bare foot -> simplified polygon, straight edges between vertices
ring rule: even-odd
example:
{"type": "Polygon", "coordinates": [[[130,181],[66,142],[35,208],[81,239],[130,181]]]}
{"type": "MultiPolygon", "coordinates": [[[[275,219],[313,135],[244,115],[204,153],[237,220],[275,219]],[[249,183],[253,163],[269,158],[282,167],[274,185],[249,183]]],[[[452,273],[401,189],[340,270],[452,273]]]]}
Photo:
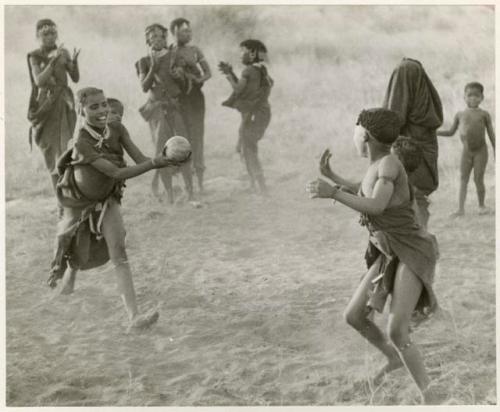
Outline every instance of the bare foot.
{"type": "Polygon", "coordinates": [[[133,330],[138,331],[146,329],[156,323],[159,317],[159,313],[156,309],[143,314],[138,314],[132,319],[130,324],[127,330],[129,332],[133,330]]]}
{"type": "Polygon", "coordinates": [[[459,218],[464,216],[465,214],[466,213],[462,210],[459,210],[455,212],[450,215],[450,218],[459,218]]]}
{"type": "Polygon", "coordinates": [[[493,210],[488,207],[484,206],[480,207],[479,206],[479,210],[478,214],[481,215],[489,215],[493,214],[493,210]]]}
{"type": "Polygon", "coordinates": [[[75,288],[76,274],[76,272],[69,269],[67,269],[63,277],[62,282],[62,286],[60,292],[61,295],[69,295],[73,293],[75,288]]]}
{"type": "Polygon", "coordinates": [[[389,360],[387,364],[383,367],[381,369],[374,377],[373,379],[373,383],[376,387],[377,386],[381,383],[382,379],[389,373],[404,366],[404,365],[401,359],[397,356],[389,360]]]}
{"type": "Polygon", "coordinates": [[[62,289],[61,287],[60,294],[63,295],[69,295],[73,293],[74,291],[74,284],[63,284],[62,289]]]}

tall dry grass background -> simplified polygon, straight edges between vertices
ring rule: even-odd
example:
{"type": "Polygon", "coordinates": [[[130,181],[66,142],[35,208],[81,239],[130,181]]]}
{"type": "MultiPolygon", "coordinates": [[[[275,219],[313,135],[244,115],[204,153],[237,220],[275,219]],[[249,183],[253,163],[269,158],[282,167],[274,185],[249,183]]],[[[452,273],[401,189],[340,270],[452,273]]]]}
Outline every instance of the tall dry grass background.
{"type": "MultiPolygon", "coordinates": [[[[404,55],[421,60],[439,92],[444,105],[446,126],[463,106],[463,86],[474,79],[485,84],[484,108],[495,113],[494,54],[494,13],[489,7],[463,6],[8,6],[5,10],[5,56],[7,244],[7,402],[12,405],[105,405],[324,404],[415,403],[416,394],[404,372],[389,380],[385,389],[367,388],[356,384],[375,355],[341,320],[342,308],[355,286],[363,267],[361,256],[365,236],[352,213],[307,201],[303,190],[306,180],[315,176],[318,156],[327,145],[333,150],[335,167],[349,176],[359,176],[366,164],[356,157],[351,143],[352,129],[360,109],[380,105],[392,70],[404,55]],[[94,85],[126,104],[124,122],[140,148],[151,154],[150,131],[136,110],[146,99],[139,86],[133,63],[146,53],[143,29],[154,21],[167,25],[176,16],[186,16],[194,27],[194,43],[203,49],[214,75],[204,88],[207,103],[206,148],[208,206],[199,212],[180,208],[167,211],[148,197],[150,176],[130,180],[123,210],[129,226],[128,239],[141,303],[151,295],[165,306],[161,318],[172,326],[161,326],[144,337],[126,337],[115,327],[123,318],[108,271],[81,277],[83,292],[72,300],[56,300],[44,286],[55,226],[54,203],[48,178],[37,148],[29,152],[26,114],[30,87],[25,53],[36,48],[35,22],[49,16],[59,25],[60,41],[68,48],[81,47],[79,87],[94,85]],[[219,60],[229,60],[238,69],[238,43],[249,36],[261,39],[269,48],[269,70],[276,82],[271,98],[273,119],[260,151],[274,196],[266,206],[242,197],[236,191],[243,168],[234,152],[239,115],[219,105],[229,93],[227,82],[215,69],[219,60]],[[183,336],[180,347],[168,353],[174,335],[183,336]],[[241,323],[227,324],[221,307],[241,323]],[[208,302],[223,305],[213,312],[203,306],[208,302]],[[185,370],[199,362],[200,376],[185,370]],[[237,342],[229,347],[233,325],[237,342]],[[265,313],[271,308],[277,312],[271,320],[265,313]],[[247,346],[256,351],[233,353],[247,346]],[[153,355],[140,354],[147,346],[153,355]],[[113,354],[117,342],[124,346],[113,354]],[[265,283],[273,272],[272,284],[265,283]]],[[[451,404],[495,403],[495,362],[494,227],[491,218],[466,220],[456,225],[445,218],[454,208],[458,186],[459,138],[440,140],[440,190],[434,195],[433,228],[441,243],[442,260],[438,291],[452,315],[451,332],[437,327],[420,335],[428,344],[431,368],[451,404]]],[[[494,206],[494,166],[491,160],[487,170],[488,203],[494,206]]],[[[471,185],[468,206],[472,213],[476,197],[471,185]]]]}

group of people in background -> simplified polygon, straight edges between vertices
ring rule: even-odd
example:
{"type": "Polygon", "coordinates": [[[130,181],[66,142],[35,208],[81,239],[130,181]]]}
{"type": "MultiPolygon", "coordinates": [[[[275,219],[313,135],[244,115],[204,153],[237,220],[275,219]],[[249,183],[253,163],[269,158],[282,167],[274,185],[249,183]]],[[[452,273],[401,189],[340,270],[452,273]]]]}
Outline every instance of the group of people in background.
{"type": "MultiPolygon", "coordinates": [[[[45,19],[38,22],[36,28],[41,47],[28,54],[32,90],[29,107],[30,137],[41,149],[58,200],[60,216],[56,250],[48,284],[53,287],[62,279],[62,293],[72,293],[77,271],[97,267],[111,260],[114,266],[120,293],[125,304],[131,327],[141,329],[157,322],[158,311],[140,314],[136,304],[132,275],[125,248],[125,229],[119,206],[125,180],[155,169],[152,192],[160,197],[159,180],[163,183],[169,203],[175,202],[172,180],[174,173],[181,172],[189,202],[197,205],[193,181],[194,171],[200,196],[204,189],[204,133],[205,101],[202,86],[213,74],[201,48],[191,44],[192,34],[190,21],[178,17],[169,26],[175,42],[168,47],[167,28],[160,24],[149,25],[144,32],[149,53],[137,61],[135,66],[142,91],[148,94],[147,102],[138,110],[149,125],[154,145],[154,158],[147,157],[135,145],[122,121],[124,106],[118,99],[108,98],[100,88],[86,87],[78,91],[76,102],[68,82],[68,75],[76,84],[80,79],[78,59],[80,51],[75,49],[72,54],[57,44],[57,28],[53,21],[45,19]],[[165,146],[174,135],[186,136],[191,145],[191,156],[181,161],[170,159],[162,153],[165,146]],[[81,128],[74,134],[77,112],[83,119],[81,128]],[[123,158],[125,151],[136,164],[128,167],[123,158]]],[[[312,197],[332,198],[361,213],[361,221],[370,234],[366,257],[368,269],[346,310],[346,320],[388,358],[387,365],[375,376],[377,381],[394,369],[406,366],[426,402],[432,402],[434,396],[420,353],[409,337],[410,323],[417,313],[426,318],[437,309],[437,300],[432,287],[438,251],[436,238],[427,230],[429,218],[429,197],[438,187],[438,136],[452,136],[458,129],[463,145],[458,216],[463,215],[468,180],[473,169],[481,215],[491,211],[485,206],[484,173],[487,161],[486,130],[494,149],[495,136],[490,115],[478,107],[483,99],[483,86],[475,81],[465,87],[466,109],[457,114],[450,130],[437,131],[443,122],[443,110],[439,94],[419,61],[406,58],[393,70],[382,107],[361,111],[355,128],[354,142],[359,155],[371,161],[363,181],[351,182],[334,172],[329,166],[330,152],[326,150],[320,161],[321,177],[307,185],[312,197]],[[373,321],[373,311],[382,312],[388,295],[392,295],[387,338],[373,321]]],[[[266,194],[267,188],[257,148],[271,120],[269,96],[274,83],[265,65],[267,48],[260,40],[248,39],[240,43],[243,71],[239,79],[229,63],[220,62],[218,66],[229,82],[233,94],[222,104],[242,113],[236,148],[246,163],[251,190],[266,194]]]]}
{"type": "MultiPolygon", "coordinates": [[[[149,94],[146,103],[138,110],[149,125],[154,145],[154,158],[146,157],[134,143],[122,121],[124,106],[120,100],[106,97],[104,91],[96,87],[84,87],[76,93],[76,102],[68,81],[68,74],[75,83],[80,80],[78,62],[79,50],[75,49],[72,55],[61,45],[57,45],[58,34],[56,24],[50,19],[40,20],[35,28],[40,47],[27,55],[32,86],[28,114],[30,122],[30,142],[35,141],[42,151],[57,199],[59,216],[55,252],[48,281],[49,286],[56,287],[58,280],[62,279],[61,294],[71,294],[74,289],[77,271],[98,267],[111,260],[114,266],[119,290],[126,308],[131,328],[141,329],[155,323],[159,315],[156,310],[140,315],[136,303],[132,275],[125,248],[125,230],[120,208],[124,187],[124,181],[154,169],[153,193],[160,197],[159,180],[163,181],[169,204],[174,202],[172,176],[180,171],[184,180],[188,201],[196,206],[193,184],[193,170],[196,175],[200,197],[204,188],[204,132],[205,100],[202,90],[203,85],[212,75],[210,67],[199,47],[190,44],[192,36],[189,20],[177,17],[169,27],[176,41],[168,47],[167,38],[168,29],[160,24],[149,25],[144,32],[149,53],[135,64],[142,91],[149,94]],[[165,149],[176,135],[189,140],[190,154],[181,160],[168,158],[165,149]],[[124,158],[125,151],[136,164],[128,167],[124,158]],[[81,119],[81,126],[75,131],[77,112],[81,119]]],[[[267,49],[261,41],[250,39],[241,43],[241,61],[245,68],[240,79],[235,76],[230,64],[221,62],[220,69],[225,74],[232,89],[231,97],[222,104],[240,111],[242,117],[237,146],[247,166],[252,190],[256,190],[256,181],[261,193],[265,194],[266,188],[257,148],[258,141],[262,138],[271,118],[268,98],[273,83],[263,62],[267,49]]]]}

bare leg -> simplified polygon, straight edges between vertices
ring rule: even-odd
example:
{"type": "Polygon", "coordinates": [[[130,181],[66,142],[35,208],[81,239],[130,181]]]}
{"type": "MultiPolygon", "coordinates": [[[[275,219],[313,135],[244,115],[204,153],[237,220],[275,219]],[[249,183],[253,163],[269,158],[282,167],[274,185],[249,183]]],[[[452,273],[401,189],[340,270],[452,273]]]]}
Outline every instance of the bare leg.
{"type": "Polygon", "coordinates": [[[461,179],[459,191],[459,206],[457,211],[453,213],[452,213],[451,217],[460,217],[465,215],[465,207],[464,209],[466,199],[467,191],[467,184],[468,182],[461,179]]]}
{"type": "Polygon", "coordinates": [[[68,267],[65,272],[62,281],[62,287],[60,293],[60,294],[64,295],[68,295],[73,293],[76,279],[77,270],[72,268],[68,267]]]}
{"type": "MultiPolygon", "coordinates": [[[[53,187],[54,193],[54,194],[58,193],[56,191],[56,187],[59,176],[56,174],[52,174],[50,175],[51,179],[51,182],[53,187]]],[[[59,221],[61,218],[62,220],[63,212],[63,208],[58,202],[57,207],[57,213],[59,221]]]]}
{"type": "Polygon", "coordinates": [[[471,156],[467,149],[464,148],[463,151],[461,160],[460,171],[461,175],[460,179],[459,200],[459,207],[457,212],[453,213],[451,217],[459,217],[465,215],[465,204],[467,192],[467,187],[473,165],[471,156]]]}
{"type": "Polygon", "coordinates": [[[202,195],[204,192],[204,187],[203,183],[204,171],[200,169],[199,168],[196,172],[198,184],[199,190],[202,195]]]}
{"type": "Polygon", "coordinates": [[[160,176],[164,186],[167,193],[168,203],[173,205],[174,199],[172,181],[172,171],[167,167],[168,168],[163,168],[158,170],[160,176]]]}
{"type": "Polygon", "coordinates": [[[159,316],[158,312],[152,312],[145,315],[140,315],[138,311],[134,286],[130,266],[128,262],[125,247],[125,231],[119,205],[115,202],[111,201],[106,212],[103,222],[102,231],[107,244],[111,260],[114,265],[118,290],[126,309],[130,324],[129,328],[145,328],[156,322],[159,316]]]}
{"type": "Polygon", "coordinates": [[[417,303],[423,288],[422,284],[418,277],[404,264],[400,263],[397,270],[391,303],[388,327],[391,341],[398,351],[407,369],[425,398],[425,393],[430,381],[417,346],[410,341],[409,334],[409,327],[411,316],[417,303]]]}
{"type": "Polygon", "coordinates": [[[480,212],[480,214],[486,214],[490,211],[485,207],[485,191],[484,178],[488,157],[487,147],[485,145],[474,157],[474,180],[476,188],[480,212]]]}
{"type": "Polygon", "coordinates": [[[192,169],[192,163],[190,160],[189,162],[182,165],[181,167],[181,171],[185,185],[185,187],[188,197],[188,201],[190,201],[194,200],[193,188],[192,169]]]}
{"type": "Polygon", "coordinates": [[[131,320],[138,315],[135,292],[133,282],[132,275],[129,264],[126,261],[121,263],[115,263],[115,273],[117,282],[118,290],[126,309],[130,321],[131,320]]]}
{"type": "Polygon", "coordinates": [[[371,267],[360,283],[345,311],[344,315],[346,322],[354,328],[374,346],[382,352],[388,359],[387,365],[383,367],[381,371],[377,373],[374,379],[376,385],[382,376],[390,371],[403,366],[398,354],[394,348],[388,341],[384,334],[375,324],[372,320],[368,318],[370,311],[366,305],[368,300],[368,292],[371,287],[371,281],[379,274],[380,260],[380,256],[371,267]]]}
{"type": "Polygon", "coordinates": [[[152,191],[154,196],[161,201],[161,197],[159,189],[160,170],[155,170],[152,182],[152,191]]]}

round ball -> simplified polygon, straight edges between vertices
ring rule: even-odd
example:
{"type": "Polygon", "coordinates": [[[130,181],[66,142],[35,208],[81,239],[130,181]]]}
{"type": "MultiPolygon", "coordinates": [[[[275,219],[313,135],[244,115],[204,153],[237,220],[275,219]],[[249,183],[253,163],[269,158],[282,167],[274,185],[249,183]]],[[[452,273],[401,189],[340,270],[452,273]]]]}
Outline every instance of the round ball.
{"type": "Polygon", "coordinates": [[[191,152],[191,146],[188,140],[181,136],[174,136],[169,138],[165,144],[163,150],[163,155],[170,160],[178,162],[182,162],[187,159],[191,152]]]}

